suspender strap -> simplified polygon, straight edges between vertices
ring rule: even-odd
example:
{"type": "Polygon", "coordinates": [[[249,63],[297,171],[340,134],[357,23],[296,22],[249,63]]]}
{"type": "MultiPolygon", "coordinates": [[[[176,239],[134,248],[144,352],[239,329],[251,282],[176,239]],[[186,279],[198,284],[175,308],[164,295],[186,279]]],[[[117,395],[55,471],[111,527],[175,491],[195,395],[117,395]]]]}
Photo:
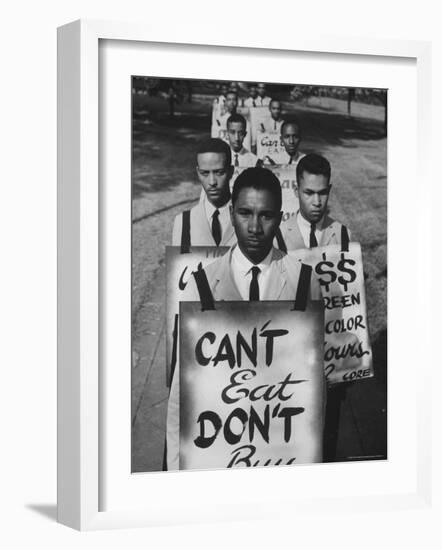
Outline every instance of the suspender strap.
{"type": "Polygon", "coordinates": [[[277,230],[275,236],[277,241],[278,247],[282,252],[287,253],[287,247],[282,234],[282,233],[279,226],[277,230]]]}
{"type": "Polygon", "coordinates": [[[215,309],[214,300],[207,278],[206,274],[202,266],[202,264],[200,261],[197,271],[193,272],[198,291],[200,298],[202,309],[202,311],[215,309]]]}
{"type": "Polygon", "coordinates": [[[167,387],[170,387],[174,374],[175,366],[176,368],[177,354],[178,332],[178,321],[179,315],[175,313],[174,320],[174,324],[172,336],[173,341],[173,345],[172,349],[170,366],[169,370],[167,383],[167,387]]]}
{"type": "Polygon", "coordinates": [[[349,249],[349,236],[348,231],[345,225],[342,225],[341,230],[341,250],[344,251],[348,251],[349,249]]]}
{"type": "Polygon", "coordinates": [[[294,306],[292,310],[297,311],[304,311],[306,308],[308,300],[311,278],[312,271],[312,267],[303,263],[302,262],[301,269],[297,289],[294,306]]]}
{"type": "Polygon", "coordinates": [[[187,210],[182,213],[182,224],[181,247],[181,254],[190,253],[190,245],[191,241],[190,236],[190,210],[187,210]]]}

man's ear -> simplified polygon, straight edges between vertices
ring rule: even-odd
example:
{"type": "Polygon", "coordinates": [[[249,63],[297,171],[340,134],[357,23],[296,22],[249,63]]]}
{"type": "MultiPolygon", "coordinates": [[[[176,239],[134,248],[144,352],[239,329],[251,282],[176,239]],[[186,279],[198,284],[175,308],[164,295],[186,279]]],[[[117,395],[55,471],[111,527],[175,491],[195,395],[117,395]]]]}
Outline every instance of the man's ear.
{"type": "Polygon", "coordinates": [[[232,165],[230,165],[228,169],[228,176],[229,174],[228,180],[230,181],[231,177],[232,178],[234,171],[234,166],[232,165]]]}
{"type": "Polygon", "coordinates": [[[294,190],[295,196],[299,198],[299,191],[298,184],[296,184],[294,188],[294,190]]]}
{"type": "Polygon", "coordinates": [[[233,226],[233,205],[231,204],[230,203],[229,207],[230,219],[233,226]]]}
{"type": "Polygon", "coordinates": [[[283,211],[280,211],[279,214],[279,220],[278,227],[279,227],[282,221],[283,211]]]}

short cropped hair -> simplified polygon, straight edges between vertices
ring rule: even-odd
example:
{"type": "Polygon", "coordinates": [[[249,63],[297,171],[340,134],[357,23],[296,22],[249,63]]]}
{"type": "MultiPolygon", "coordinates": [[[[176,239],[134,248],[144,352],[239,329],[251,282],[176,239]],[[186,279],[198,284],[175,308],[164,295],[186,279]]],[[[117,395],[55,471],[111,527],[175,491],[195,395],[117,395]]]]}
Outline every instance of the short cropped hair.
{"type": "Polygon", "coordinates": [[[233,207],[241,191],[246,188],[251,188],[257,190],[267,190],[273,195],[277,203],[279,212],[281,210],[282,204],[282,194],[280,182],[273,172],[263,167],[251,167],[253,168],[248,168],[238,175],[233,186],[231,200],[233,207]]]}
{"type": "Polygon", "coordinates": [[[300,123],[298,118],[294,116],[290,116],[292,117],[285,119],[281,126],[280,130],[281,134],[282,135],[284,128],[289,125],[296,125],[301,133],[301,128],[300,123]]]}
{"type": "Polygon", "coordinates": [[[231,150],[229,145],[224,141],[218,138],[211,138],[205,140],[201,142],[196,152],[197,156],[204,153],[219,153],[225,155],[225,166],[230,166],[232,161],[231,156],[231,150]]]}
{"type": "Polygon", "coordinates": [[[240,114],[236,113],[231,115],[230,116],[227,120],[226,126],[228,127],[230,123],[242,123],[245,129],[247,126],[247,124],[246,119],[240,114]]]}
{"type": "Polygon", "coordinates": [[[318,154],[312,153],[305,156],[300,160],[296,167],[296,177],[298,184],[304,173],[305,172],[316,175],[322,175],[326,177],[329,183],[331,175],[331,167],[329,161],[324,157],[318,154]]]}

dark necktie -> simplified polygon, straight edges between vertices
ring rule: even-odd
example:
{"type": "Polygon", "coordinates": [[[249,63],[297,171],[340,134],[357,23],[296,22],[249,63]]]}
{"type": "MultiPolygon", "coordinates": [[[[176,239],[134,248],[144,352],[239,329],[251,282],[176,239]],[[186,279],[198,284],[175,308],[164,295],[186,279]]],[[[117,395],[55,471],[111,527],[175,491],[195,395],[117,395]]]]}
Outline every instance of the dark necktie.
{"type": "Polygon", "coordinates": [[[235,157],[234,166],[237,167],[239,166],[238,155],[236,152],[235,157]]]}
{"type": "Polygon", "coordinates": [[[259,287],[258,280],[258,275],[261,271],[259,267],[255,266],[251,268],[252,276],[252,277],[250,285],[249,296],[249,300],[252,301],[259,301],[260,299],[259,287]]]}
{"type": "Polygon", "coordinates": [[[254,99],[253,100],[253,107],[256,107],[256,103],[254,99]]]}
{"type": "Polygon", "coordinates": [[[277,126],[277,124],[275,120],[274,125],[274,129],[276,132],[277,126]]]}
{"type": "Polygon", "coordinates": [[[317,247],[318,247],[318,244],[315,233],[316,226],[313,222],[310,227],[310,235],[309,239],[310,243],[310,248],[317,247]]]}
{"type": "Polygon", "coordinates": [[[212,217],[212,234],[217,247],[219,245],[221,241],[221,227],[219,219],[219,211],[220,210],[216,209],[213,214],[212,217]]]}

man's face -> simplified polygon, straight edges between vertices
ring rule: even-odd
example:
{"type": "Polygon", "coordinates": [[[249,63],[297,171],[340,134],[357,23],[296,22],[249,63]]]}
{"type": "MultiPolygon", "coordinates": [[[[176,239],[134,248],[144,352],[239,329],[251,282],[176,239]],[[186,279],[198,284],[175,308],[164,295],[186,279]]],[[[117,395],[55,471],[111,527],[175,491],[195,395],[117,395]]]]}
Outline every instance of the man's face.
{"type": "Polygon", "coordinates": [[[265,97],[266,93],[266,89],[264,84],[258,84],[257,89],[258,93],[260,97],[265,97]]]}
{"type": "Polygon", "coordinates": [[[237,105],[237,97],[235,93],[229,92],[226,97],[225,105],[227,110],[229,113],[233,113],[236,111],[237,105]]]}
{"type": "Polygon", "coordinates": [[[228,138],[230,145],[234,152],[239,152],[242,148],[244,139],[247,133],[243,123],[241,122],[233,122],[228,124],[227,135],[228,133],[228,138]]]}
{"type": "Polygon", "coordinates": [[[232,175],[233,171],[232,167],[226,165],[226,156],[222,153],[212,152],[197,154],[197,172],[199,180],[203,187],[209,201],[216,207],[221,207],[229,200],[230,196],[229,181],[232,175]]]}
{"type": "Polygon", "coordinates": [[[299,127],[295,124],[286,124],[283,128],[281,135],[282,140],[286,151],[290,156],[296,155],[299,145],[301,141],[301,136],[299,127]]]}
{"type": "Polygon", "coordinates": [[[220,91],[221,95],[226,96],[227,92],[228,92],[228,88],[227,85],[222,85],[220,91]]]}
{"type": "Polygon", "coordinates": [[[258,95],[257,88],[256,86],[250,86],[249,93],[250,96],[254,99],[256,99],[258,95]]]}
{"type": "Polygon", "coordinates": [[[331,186],[327,177],[323,175],[315,175],[304,171],[295,189],[295,193],[299,200],[299,206],[301,214],[309,223],[318,223],[323,217],[326,212],[331,186]]]}
{"type": "Polygon", "coordinates": [[[282,108],[281,103],[278,101],[271,101],[269,108],[271,115],[272,119],[276,121],[279,121],[281,116],[282,108]]]}
{"type": "Polygon", "coordinates": [[[243,253],[251,262],[256,264],[261,262],[270,252],[275,234],[281,222],[282,213],[278,207],[277,202],[275,198],[269,190],[258,190],[251,188],[244,188],[240,192],[233,207],[231,209],[231,218],[238,242],[240,248],[243,253]]]}

